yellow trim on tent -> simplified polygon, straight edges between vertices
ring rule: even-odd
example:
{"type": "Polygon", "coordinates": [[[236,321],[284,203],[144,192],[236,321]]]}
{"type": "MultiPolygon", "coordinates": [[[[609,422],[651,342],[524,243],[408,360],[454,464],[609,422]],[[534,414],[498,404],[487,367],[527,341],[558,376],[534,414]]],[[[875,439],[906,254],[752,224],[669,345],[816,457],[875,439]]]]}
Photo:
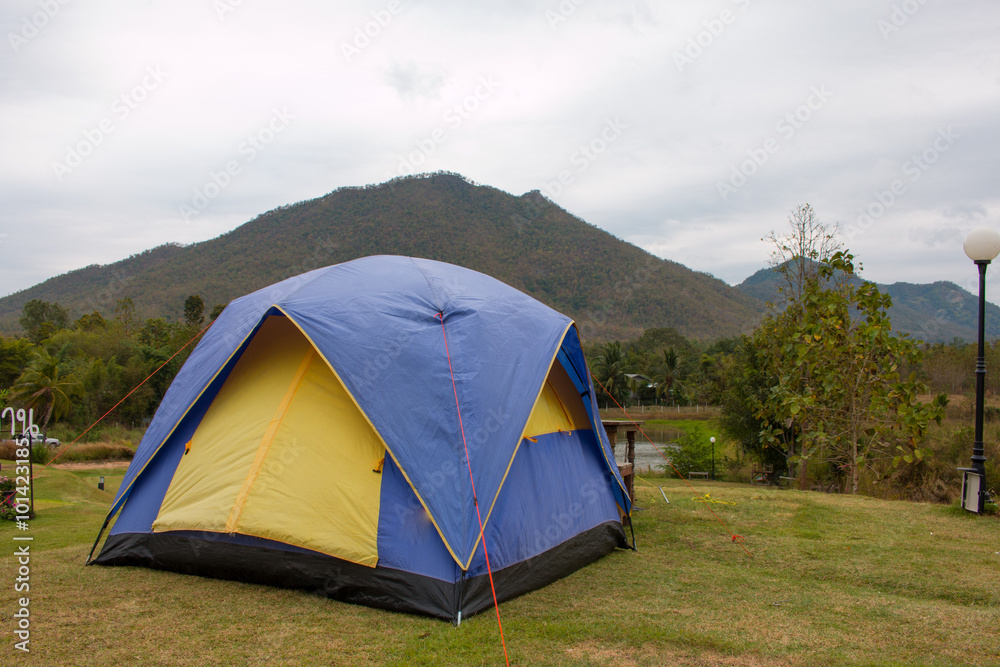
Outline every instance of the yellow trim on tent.
{"type": "MultiPolygon", "coordinates": [[[[609,470],[613,472],[618,472],[618,467],[616,461],[608,459],[603,446],[599,448],[609,470]]],[[[600,444],[601,433],[604,433],[607,438],[599,413],[595,413],[594,417],[596,421],[595,425],[600,428],[600,432],[595,433],[600,444]]],[[[628,493],[626,488],[620,480],[620,475],[613,475],[614,480],[618,483],[620,489],[623,495],[627,497],[628,493]]],[[[587,383],[588,387],[591,392],[595,391],[593,384],[589,376],[581,379],[587,383]]],[[[622,516],[628,516],[629,514],[625,512],[624,508],[618,505],[619,511],[622,516]]],[[[576,329],[576,324],[574,321],[571,325],[576,329]]],[[[579,338],[579,332],[577,334],[579,338]]]]}
{"type": "Polygon", "coordinates": [[[317,351],[330,370],[345,389],[346,393],[379,439],[383,447],[389,454],[430,519],[444,545],[456,563],[461,567],[462,562],[445,536],[426,503],[392,450],[383,439],[365,412],[350,391],[346,390],[346,386],[337,371],[299,324],[279,307],[274,306],[279,310],[296,326],[301,333],[317,351]]]}
{"type": "Polygon", "coordinates": [[[318,357],[312,344],[286,316],[267,317],[220,389],[192,437],[193,447],[180,461],[153,526],[153,531],[196,530],[252,535],[305,548],[371,567],[378,563],[377,530],[382,476],[373,470],[386,449],[341,382],[318,357]]]}
{"type": "MultiPolygon", "coordinates": [[[[533,418],[545,393],[546,388],[549,384],[549,378],[557,361],[559,351],[572,323],[567,326],[559,340],[551,359],[545,379],[539,388],[529,417],[525,424],[494,497],[491,502],[485,518],[483,520],[482,530],[476,540],[468,559],[463,568],[465,570],[469,569],[473,557],[484,534],[493,510],[518,452],[521,444],[528,433],[528,428],[533,422],[533,418]]],[[[546,415],[544,419],[540,417],[536,424],[549,423],[548,419],[554,411],[551,406],[546,405],[544,409],[546,415]]],[[[543,434],[539,432],[530,434],[534,436],[543,434]]],[[[555,396],[554,390],[550,396],[555,396]]]]}
{"type": "MultiPolygon", "coordinates": [[[[131,488],[142,475],[145,470],[155,459],[161,449],[172,436],[178,427],[216,379],[251,335],[256,328],[256,324],[244,337],[225,361],[213,375],[177,420],[149,457],[126,489],[119,491],[123,496],[129,493],[131,488]]],[[[186,442],[186,450],[190,449],[191,441],[186,442]]],[[[111,515],[110,510],[106,519],[110,519],[111,515]]]]}

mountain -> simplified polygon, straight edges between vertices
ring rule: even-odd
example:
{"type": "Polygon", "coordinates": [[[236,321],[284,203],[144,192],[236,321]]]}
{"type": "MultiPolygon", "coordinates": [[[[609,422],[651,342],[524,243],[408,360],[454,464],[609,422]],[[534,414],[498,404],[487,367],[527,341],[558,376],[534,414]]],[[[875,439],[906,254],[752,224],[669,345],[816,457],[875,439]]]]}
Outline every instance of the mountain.
{"type": "MultiPolygon", "coordinates": [[[[893,304],[889,312],[894,330],[910,334],[914,338],[929,343],[944,342],[949,343],[958,338],[971,343],[977,340],[978,297],[952,282],[941,281],[928,284],[916,284],[900,282],[887,285],[877,284],[880,291],[891,296],[893,304]]],[[[778,294],[777,289],[784,281],[775,268],[767,268],[756,272],[736,287],[743,293],[762,302],[775,301],[778,294]]],[[[1000,338],[1000,307],[987,301],[985,336],[990,340],[1000,338]]]]}
{"type": "Polygon", "coordinates": [[[473,184],[457,174],[438,173],[397,179],[375,186],[341,188],[320,198],[274,209],[215,239],[187,246],[164,245],[110,265],[85,267],[0,299],[0,331],[18,334],[17,320],[25,303],[33,298],[62,304],[73,319],[96,309],[111,317],[117,300],[132,297],[138,317],[181,318],[186,296],[200,294],[208,308],[307,270],[370,255],[396,254],[441,260],[483,272],[527,293],[576,320],[586,341],[637,338],[645,328],[671,326],[690,338],[711,339],[751,331],[764,307],[758,300],[713,277],[657,257],[569,214],[535,190],[519,197],[491,187],[473,184]]]}

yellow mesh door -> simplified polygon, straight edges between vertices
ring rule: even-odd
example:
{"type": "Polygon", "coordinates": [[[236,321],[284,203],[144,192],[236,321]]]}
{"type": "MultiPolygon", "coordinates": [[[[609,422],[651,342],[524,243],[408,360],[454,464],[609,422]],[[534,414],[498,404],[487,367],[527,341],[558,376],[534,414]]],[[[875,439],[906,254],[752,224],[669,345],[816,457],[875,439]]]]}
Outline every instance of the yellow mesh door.
{"type": "Polygon", "coordinates": [[[153,527],[155,532],[174,530],[201,530],[252,535],[292,544],[370,566],[376,565],[380,475],[372,471],[384,454],[384,446],[334,374],[310,344],[286,317],[270,317],[256,334],[212,404],[192,439],[190,452],[182,457],[153,527]]]}

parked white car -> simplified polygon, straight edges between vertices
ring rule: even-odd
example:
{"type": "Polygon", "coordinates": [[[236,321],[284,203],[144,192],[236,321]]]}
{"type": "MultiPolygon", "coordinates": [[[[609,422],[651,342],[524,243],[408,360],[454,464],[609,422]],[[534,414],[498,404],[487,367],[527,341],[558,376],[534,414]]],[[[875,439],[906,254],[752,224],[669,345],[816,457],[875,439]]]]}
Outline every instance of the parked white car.
{"type": "Polygon", "coordinates": [[[61,444],[58,439],[45,437],[43,435],[40,431],[37,425],[33,424],[29,430],[28,435],[33,446],[41,444],[47,445],[53,448],[57,447],[61,444]]]}

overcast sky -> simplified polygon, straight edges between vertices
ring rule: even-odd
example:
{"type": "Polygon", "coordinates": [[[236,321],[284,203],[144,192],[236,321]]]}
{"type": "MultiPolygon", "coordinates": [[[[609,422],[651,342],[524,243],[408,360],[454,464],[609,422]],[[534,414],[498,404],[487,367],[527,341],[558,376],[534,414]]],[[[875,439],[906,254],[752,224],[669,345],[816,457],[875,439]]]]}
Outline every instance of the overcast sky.
{"type": "MultiPolygon", "coordinates": [[[[8,294],[77,267],[114,261],[166,242],[190,243],[213,238],[276,206],[321,196],[339,187],[377,183],[404,173],[447,170],[518,195],[537,188],[568,211],[648,251],[736,284],[766,264],[769,251],[761,237],[786,228],[788,212],[799,203],[811,202],[823,222],[840,224],[845,243],[865,266],[864,277],[881,282],[950,280],[975,291],[976,271],[961,249],[966,233],[977,226],[1000,228],[1000,4],[993,0],[698,1],[522,0],[489,3],[449,0],[342,2],[251,0],[6,0],[0,7],[4,41],[0,48],[0,294],[8,294]]],[[[992,273],[990,300],[1000,301],[1000,267],[992,273]]]]}

